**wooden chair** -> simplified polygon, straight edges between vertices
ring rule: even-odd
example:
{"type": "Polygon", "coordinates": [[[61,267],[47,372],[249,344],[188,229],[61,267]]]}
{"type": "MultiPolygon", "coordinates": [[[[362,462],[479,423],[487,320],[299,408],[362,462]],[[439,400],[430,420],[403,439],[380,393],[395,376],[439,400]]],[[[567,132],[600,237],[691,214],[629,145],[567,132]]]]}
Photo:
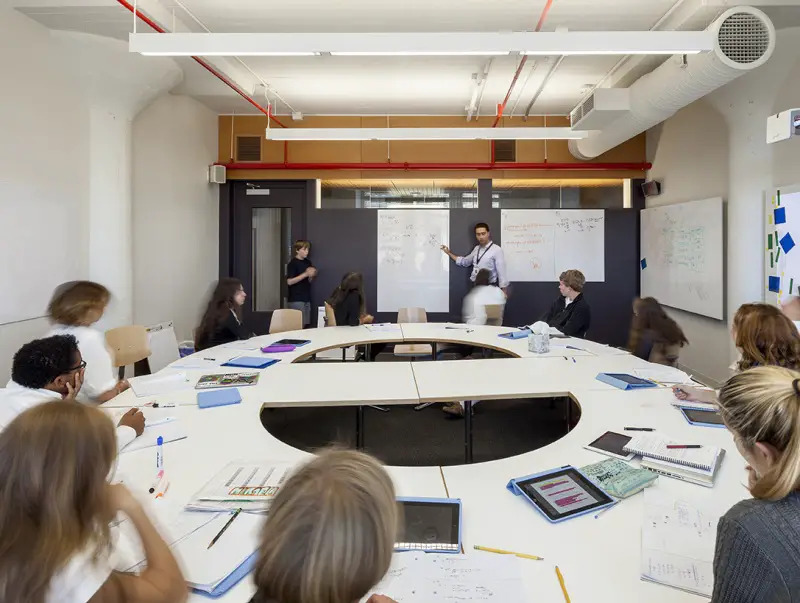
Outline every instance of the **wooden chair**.
{"type": "MultiPolygon", "coordinates": [[[[394,356],[415,358],[432,356],[432,346],[429,344],[399,344],[394,347],[394,356]]],[[[397,324],[408,323],[427,323],[427,316],[425,308],[402,308],[398,311],[397,324]]]]}
{"type": "Polygon", "coordinates": [[[337,326],[336,321],[335,314],[333,309],[328,302],[324,302],[325,312],[325,320],[326,326],[337,326]]]}
{"type": "Polygon", "coordinates": [[[504,304],[489,304],[484,307],[486,315],[486,324],[492,326],[502,326],[504,309],[504,304]]]}
{"type": "Polygon", "coordinates": [[[148,338],[147,327],[139,325],[130,325],[132,326],[119,327],[105,332],[106,342],[111,351],[113,366],[119,368],[119,378],[123,380],[126,366],[134,365],[134,376],[149,374],[150,370],[147,360],[151,354],[148,338]]]}
{"type": "Polygon", "coordinates": [[[289,331],[302,330],[303,326],[303,315],[302,311],[293,309],[280,309],[273,311],[269,329],[270,334],[280,333],[289,331]]]}

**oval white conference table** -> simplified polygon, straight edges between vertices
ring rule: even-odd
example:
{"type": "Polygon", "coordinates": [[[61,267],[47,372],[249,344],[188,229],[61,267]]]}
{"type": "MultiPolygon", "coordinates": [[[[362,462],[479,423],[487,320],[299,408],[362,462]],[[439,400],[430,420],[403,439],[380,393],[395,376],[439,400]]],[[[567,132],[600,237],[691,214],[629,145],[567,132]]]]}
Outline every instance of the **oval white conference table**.
{"type": "MultiPolygon", "coordinates": [[[[184,387],[167,394],[137,398],[130,389],[103,406],[114,408],[142,407],[155,401],[177,405],[167,409],[144,408],[146,416],[168,413],[183,422],[190,437],[164,445],[165,469],[172,483],[161,504],[179,508],[227,462],[234,459],[302,462],[312,455],[283,443],[263,428],[259,416],[262,406],[414,405],[429,402],[569,396],[581,409],[580,420],[569,433],[547,446],[516,456],[489,462],[442,467],[388,467],[400,496],[457,497],[463,500],[463,538],[466,554],[490,555],[472,550],[474,544],[540,555],[546,560],[525,562],[523,569],[528,601],[564,601],[553,567],[559,565],[573,602],[664,602],[703,601],[703,597],[639,580],[643,497],[638,493],[595,519],[591,513],[559,524],[550,524],[522,499],[504,489],[509,479],[565,465],[580,467],[607,458],[582,447],[608,430],[622,431],[624,426],[648,426],[685,441],[723,447],[727,452],[712,489],[661,476],[653,487],[675,496],[712,503],[720,514],[749,495],[745,487],[745,465],[728,430],[690,426],[670,403],[674,394],[666,387],[624,392],[594,379],[599,372],[628,371],[653,365],[617,349],[581,339],[552,339],[550,354],[529,353],[526,340],[509,340],[497,336],[510,328],[423,323],[372,327],[333,327],[263,336],[198,352],[165,368],[164,373],[184,371],[189,379],[184,387]],[[289,353],[276,354],[282,361],[263,370],[257,385],[240,388],[242,404],[202,410],[197,409],[195,384],[200,375],[219,371],[220,363],[239,355],[260,355],[259,347],[284,338],[311,339],[311,343],[289,353]],[[300,361],[325,351],[339,358],[338,347],[385,342],[464,343],[503,351],[514,357],[455,361],[304,363],[300,361]]],[[[118,467],[125,480],[143,499],[156,471],[153,448],[121,453],[118,467]]],[[[255,591],[248,577],[219,599],[227,603],[246,603],[255,591]]],[[[491,412],[491,402],[486,402],[481,412],[491,412]]],[[[192,594],[192,601],[202,601],[206,598],[192,594]]],[[[222,368],[229,373],[242,369],[222,368]]]]}

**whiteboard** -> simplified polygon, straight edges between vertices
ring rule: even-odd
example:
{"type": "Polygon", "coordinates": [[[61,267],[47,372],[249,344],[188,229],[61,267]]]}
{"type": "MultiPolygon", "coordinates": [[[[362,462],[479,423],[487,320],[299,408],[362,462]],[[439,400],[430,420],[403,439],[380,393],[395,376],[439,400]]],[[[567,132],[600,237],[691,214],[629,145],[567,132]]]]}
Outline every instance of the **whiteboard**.
{"type": "Polygon", "coordinates": [[[652,296],[663,304],[721,320],[723,319],[723,198],[709,199],[645,209],[641,213],[641,296],[652,296]]]}
{"type": "Polygon", "coordinates": [[[501,210],[501,240],[510,281],[541,281],[550,282],[557,281],[562,272],[569,269],[581,270],[587,281],[601,282],[605,280],[604,262],[605,258],[604,239],[605,219],[604,210],[501,210]]]}
{"type": "Polygon", "coordinates": [[[781,304],[785,302],[787,297],[800,295],[800,247],[796,246],[800,243],[800,186],[778,188],[766,199],[765,272],[765,299],[768,303],[781,304]]]}
{"type": "Polygon", "coordinates": [[[428,312],[449,312],[449,258],[439,248],[449,240],[449,210],[422,210],[378,210],[378,237],[377,246],[378,274],[378,294],[377,307],[379,312],[395,312],[404,307],[422,307],[428,312]]]}

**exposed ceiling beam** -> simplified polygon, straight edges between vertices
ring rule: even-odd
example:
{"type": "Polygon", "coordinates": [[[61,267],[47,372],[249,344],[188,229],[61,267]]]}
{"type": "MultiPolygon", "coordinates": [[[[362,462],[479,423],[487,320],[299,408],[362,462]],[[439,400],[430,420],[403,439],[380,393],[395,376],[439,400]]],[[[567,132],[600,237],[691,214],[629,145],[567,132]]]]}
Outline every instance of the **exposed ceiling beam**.
{"type": "Polygon", "coordinates": [[[301,140],[311,141],[332,140],[545,140],[550,139],[573,140],[586,138],[589,132],[573,130],[568,127],[519,127],[497,128],[465,127],[463,128],[289,128],[277,130],[269,127],[266,131],[266,138],[272,140],[286,140],[290,141],[301,140]]]}

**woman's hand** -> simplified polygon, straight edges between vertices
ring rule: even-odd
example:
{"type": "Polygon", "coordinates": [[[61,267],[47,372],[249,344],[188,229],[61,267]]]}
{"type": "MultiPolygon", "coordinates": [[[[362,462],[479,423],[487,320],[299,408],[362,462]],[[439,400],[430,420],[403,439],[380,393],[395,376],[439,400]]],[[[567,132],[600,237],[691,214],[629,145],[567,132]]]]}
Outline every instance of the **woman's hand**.
{"type": "Polygon", "coordinates": [[[369,324],[373,323],[374,319],[373,315],[366,314],[362,316],[361,315],[360,320],[361,324],[369,324]]]}
{"type": "Polygon", "coordinates": [[[714,391],[686,385],[681,385],[679,386],[674,386],[672,390],[676,398],[683,401],[694,401],[699,402],[712,403],[717,399],[714,391]]]}
{"type": "Polygon", "coordinates": [[[367,600],[367,603],[397,603],[396,601],[384,595],[374,594],[367,600]]]}
{"type": "Polygon", "coordinates": [[[116,511],[120,511],[128,515],[141,510],[141,505],[134,497],[128,488],[122,484],[114,484],[108,486],[109,492],[109,501],[111,508],[116,511]]]}

